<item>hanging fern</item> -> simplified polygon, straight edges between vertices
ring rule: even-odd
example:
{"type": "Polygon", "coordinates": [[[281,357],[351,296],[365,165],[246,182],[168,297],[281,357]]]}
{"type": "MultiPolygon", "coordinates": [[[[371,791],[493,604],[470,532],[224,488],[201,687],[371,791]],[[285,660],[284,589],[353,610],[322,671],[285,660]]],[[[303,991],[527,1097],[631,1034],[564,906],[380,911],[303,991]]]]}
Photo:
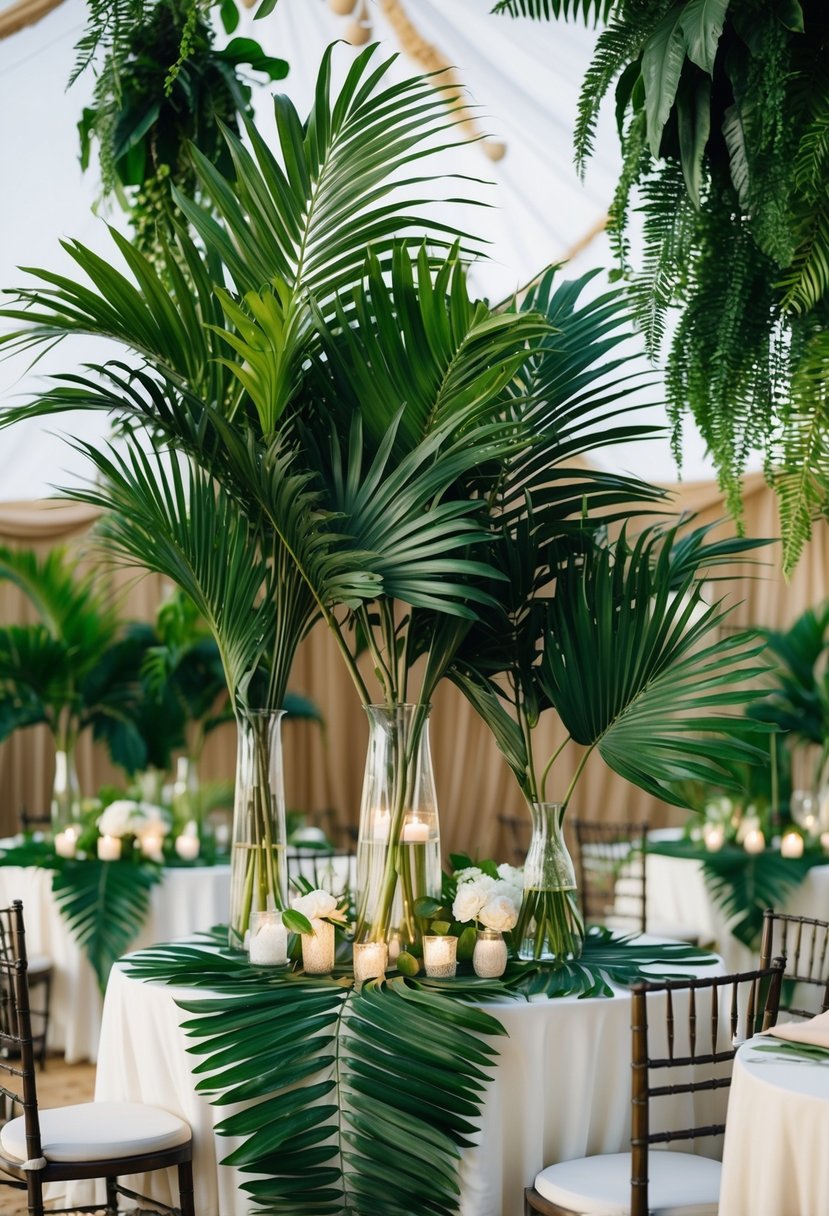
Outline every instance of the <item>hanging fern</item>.
{"type": "MultiPolygon", "coordinates": [[[[741,515],[740,478],[752,448],[763,452],[769,478],[780,494],[785,570],[790,572],[810,534],[813,520],[829,513],[826,408],[828,366],[821,334],[829,323],[829,12],[822,0],[620,0],[597,14],[606,21],[584,80],[574,138],[577,165],[582,166],[592,151],[597,112],[613,85],[624,164],[610,211],[611,239],[624,275],[631,280],[636,313],[655,357],[666,337],[666,309],[675,305],[681,310],[667,356],[667,391],[677,453],[683,416],[692,413],[712,454],[732,513],[741,515]],[[631,267],[628,233],[632,211],[645,212],[643,265],[631,267]]],[[[584,16],[581,6],[537,3],[499,6],[534,17],[584,16]]]]}

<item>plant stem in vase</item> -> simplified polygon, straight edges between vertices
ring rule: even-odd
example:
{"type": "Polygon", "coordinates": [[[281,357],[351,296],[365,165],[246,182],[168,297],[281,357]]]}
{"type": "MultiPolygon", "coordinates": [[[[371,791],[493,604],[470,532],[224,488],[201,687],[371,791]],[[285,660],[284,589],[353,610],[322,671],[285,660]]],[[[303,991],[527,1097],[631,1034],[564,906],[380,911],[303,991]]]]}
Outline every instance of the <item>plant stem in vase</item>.
{"type": "Polygon", "coordinates": [[[56,737],[55,771],[52,792],[50,815],[52,831],[55,835],[80,819],[80,791],[75,762],[76,729],[72,723],[64,720],[60,724],[56,737]]]}
{"type": "Polygon", "coordinates": [[[524,896],[515,934],[519,944],[519,957],[526,960],[565,960],[581,956],[584,937],[584,927],[578,904],[574,865],[564,842],[562,830],[563,804],[534,803],[532,807],[533,833],[524,869],[524,896]]]}
{"type": "Polygon", "coordinates": [[[243,950],[252,912],[285,908],[287,899],[286,836],[284,790],[281,745],[281,722],[283,711],[246,711],[237,712],[238,747],[231,864],[229,939],[231,947],[243,950]]]}
{"type": "Polygon", "coordinates": [[[441,885],[440,841],[436,799],[428,736],[428,705],[366,705],[370,726],[370,734],[363,788],[357,860],[357,941],[387,941],[396,936],[401,943],[408,944],[419,941],[423,930],[414,912],[415,901],[425,895],[438,897],[441,885]]]}

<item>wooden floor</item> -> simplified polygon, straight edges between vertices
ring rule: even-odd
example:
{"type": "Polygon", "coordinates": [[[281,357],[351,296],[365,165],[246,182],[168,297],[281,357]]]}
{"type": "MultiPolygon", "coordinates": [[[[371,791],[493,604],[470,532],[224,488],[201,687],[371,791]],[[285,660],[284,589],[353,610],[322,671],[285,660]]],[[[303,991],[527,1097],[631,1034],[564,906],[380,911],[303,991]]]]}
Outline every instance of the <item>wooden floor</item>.
{"type": "MultiPolygon", "coordinates": [[[[38,1104],[43,1108],[66,1105],[89,1101],[93,1098],[95,1079],[95,1066],[91,1064],[66,1065],[61,1057],[51,1057],[47,1062],[45,1069],[37,1073],[38,1104]]],[[[25,1192],[6,1187],[0,1187],[0,1216],[26,1216],[26,1197],[25,1192]]]]}

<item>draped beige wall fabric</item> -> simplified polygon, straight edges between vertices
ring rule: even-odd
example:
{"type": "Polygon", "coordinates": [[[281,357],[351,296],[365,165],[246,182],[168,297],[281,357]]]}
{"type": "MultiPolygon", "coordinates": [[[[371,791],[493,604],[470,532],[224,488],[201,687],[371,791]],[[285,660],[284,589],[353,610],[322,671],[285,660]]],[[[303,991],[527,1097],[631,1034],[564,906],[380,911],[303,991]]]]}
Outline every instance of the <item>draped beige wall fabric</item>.
{"type": "MultiPolygon", "coordinates": [[[[364,714],[330,637],[320,626],[300,649],[290,686],[316,700],[326,718],[323,732],[310,723],[288,723],[285,728],[285,762],[288,805],[320,815],[329,809],[338,827],[356,826],[367,730],[364,714]]],[[[530,824],[511,775],[483,725],[457,691],[448,685],[438,689],[431,720],[431,739],[445,849],[465,849],[486,856],[510,858],[514,842],[498,814],[518,817],[530,824]]],[[[734,623],[786,627],[805,607],[823,600],[829,591],[829,529],[820,523],[789,584],[781,580],[777,547],[760,551],[752,568],[738,570],[727,594],[735,604],[734,623]]],[[[37,728],[19,734],[0,747],[0,834],[16,829],[19,806],[46,807],[52,778],[52,749],[47,733],[37,728]]],[[[87,533],[95,512],[83,506],[45,503],[0,504],[0,542],[44,549],[57,543],[69,543],[82,565],[94,560],[87,533]]],[[[645,795],[608,771],[597,756],[591,757],[571,804],[581,814],[610,820],[632,818],[647,812],[656,824],[682,815],[645,795]]],[[[160,577],[119,570],[110,574],[125,618],[151,619],[164,590],[160,577]]],[[[749,537],[779,536],[776,502],[760,474],[745,478],[745,529],[749,537]]],[[[701,523],[725,518],[722,496],[713,482],[674,486],[676,509],[696,513],[701,523]]],[[[210,740],[202,765],[203,777],[232,777],[235,752],[234,731],[228,727],[210,740]]],[[[100,783],[117,777],[98,748],[85,738],[80,746],[79,773],[83,792],[92,794],[100,783]]],[[[0,583],[0,624],[31,619],[31,611],[15,588],[0,583]]],[[[552,798],[563,795],[578,759],[574,748],[558,760],[549,791],[552,798]]],[[[539,759],[546,757],[564,736],[551,715],[535,733],[539,759]]],[[[733,524],[725,520],[722,533],[733,532],[733,524]]]]}

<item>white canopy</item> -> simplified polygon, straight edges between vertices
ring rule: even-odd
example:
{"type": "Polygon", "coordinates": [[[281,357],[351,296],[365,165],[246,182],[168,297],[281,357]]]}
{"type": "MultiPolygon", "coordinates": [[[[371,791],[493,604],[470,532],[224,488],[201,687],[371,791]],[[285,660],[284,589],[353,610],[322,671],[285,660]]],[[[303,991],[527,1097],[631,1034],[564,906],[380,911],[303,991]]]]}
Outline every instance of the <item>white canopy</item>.
{"type": "MultiPolygon", "coordinates": [[[[488,0],[402,0],[421,37],[454,66],[477,107],[479,129],[506,146],[504,158],[493,162],[478,142],[452,155],[450,170],[490,181],[474,189],[489,208],[477,208],[467,224],[490,241],[490,257],[474,269],[475,288],[494,299],[502,298],[580,244],[601,222],[612,194],[619,158],[612,116],[599,131],[586,182],[580,183],[572,163],[572,136],[579,86],[595,40],[595,31],[564,22],[534,23],[490,15],[488,0]]],[[[89,71],[68,91],[66,87],[86,12],[85,0],[67,0],[38,24],[0,42],[0,107],[4,116],[2,142],[5,183],[1,204],[0,286],[15,286],[25,279],[16,268],[27,265],[67,271],[70,263],[57,241],[73,236],[110,257],[114,256],[103,218],[93,213],[98,186],[94,170],[81,174],[76,123],[95,83],[89,71]]],[[[82,414],[0,432],[0,500],[32,499],[50,494],[50,486],[78,484],[86,474],[83,460],[57,434],[93,439],[106,433],[105,419],[82,414]]],[[[290,95],[302,114],[308,107],[323,48],[346,35],[350,19],[336,15],[325,0],[281,0],[273,14],[256,23],[246,13],[237,34],[255,36],[268,52],[288,59],[291,74],[277,87],[290,95]]],[[[27,399],[46,372],[105,355],[100,344],[79,341],[47,356],[32,372],[21,358],[0,366],[0,404],[27,399]]],[[[612,450],[601,463],[642,473],[653,479],[672,481],[676,473],[666,442],[612,450]]],[[[612,264],[603,233],[571,261],[568,273],[612,264]]],[[[699,438],[687,427],[684,476],[694,479],[710,475],[699,438]]],[[[366,5],[374,39],[383,41],[390,53],[401,49],[379,2],[366,5]]],[[[256,105],[264,132],[269,131],[269,88],[257,90],[256,105]]],[[[411,76],[423,68],[403,54],[394,71],[411,76]]],[[[344,45],[336,54],[343,70],[355,51],[344,45]]],[[[123,217],[114,212],[106,218],[123,227],[123,217]]],[[[653,420],[664,422],[664,410],[655,410],[653,420]]]]}

